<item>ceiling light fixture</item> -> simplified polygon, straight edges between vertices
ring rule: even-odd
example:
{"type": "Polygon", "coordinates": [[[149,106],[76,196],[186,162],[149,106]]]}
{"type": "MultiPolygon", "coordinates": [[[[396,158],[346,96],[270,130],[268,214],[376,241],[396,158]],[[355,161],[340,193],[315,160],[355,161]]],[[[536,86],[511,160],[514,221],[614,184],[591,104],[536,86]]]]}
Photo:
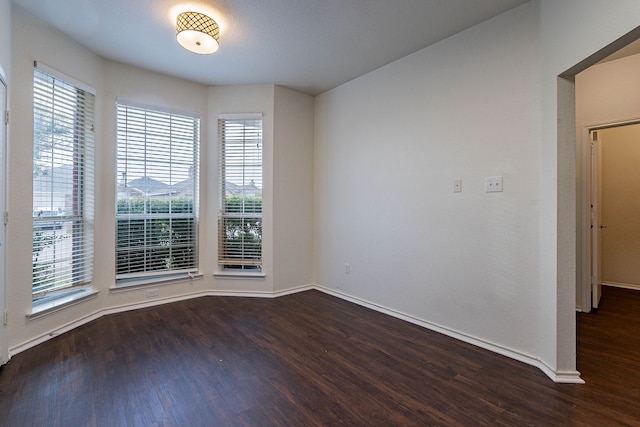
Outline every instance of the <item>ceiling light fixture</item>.
{"type": "Polygon", "coordinates": [[[219,28],[218,24],[211,18],[204,14],[196,12],[183,12],[178,15],[176,21],[176,35],[178,43],[186,49],[195,53],[204,54],[211,54],[218,50],[219,28]]]}

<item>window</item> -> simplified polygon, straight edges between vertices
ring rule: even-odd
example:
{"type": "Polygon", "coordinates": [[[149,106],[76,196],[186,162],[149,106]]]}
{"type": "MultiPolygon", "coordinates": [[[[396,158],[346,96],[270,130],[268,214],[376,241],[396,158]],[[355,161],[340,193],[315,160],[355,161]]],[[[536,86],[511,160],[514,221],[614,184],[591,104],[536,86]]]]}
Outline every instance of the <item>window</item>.
{"type": "Polygon", "coordinates": [[[93,162],[94,134],[93,129],[94,107],[94,94],[80,83],[68,83],[73,80],[37,63],[34,72],[34,140],[33,163],[33,250],[32,293],[34,302],[89,284],[92,280],[93,254],[93,162]]]}
{"type": "Polygon", "coordinates": [[[175,275],[197,271],[198,265],[197,213],[198,209],[198,159],[200,128],[200,118],[150,109],[130,103],[117,102],[117,142],[116,277],[121,284],[141,277],[175,275]]]}
{"type": "Polygon", "coordinates": [[[219,119],[220,175],[220,208],[218,222],[218,262],[222,270],[260,270],[262,262],[262,117],[258,114],[251,115],[221,115],[219,119]]]}

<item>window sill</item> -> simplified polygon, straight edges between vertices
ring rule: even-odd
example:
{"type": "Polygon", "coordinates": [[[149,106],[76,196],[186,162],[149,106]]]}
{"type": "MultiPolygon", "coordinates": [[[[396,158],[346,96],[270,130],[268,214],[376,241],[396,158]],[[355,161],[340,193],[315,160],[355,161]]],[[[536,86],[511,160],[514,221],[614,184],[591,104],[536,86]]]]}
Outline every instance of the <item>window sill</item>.
{"type": "Polygon", "coordinates": [[[119,282],[117,282],[115,287],[110,288],[110,293],[115,293],[131,291],[152,287],[162,286],[172,284],[196,280],[200,280],[203,278],[203,274],[199,273],[194,274],[189,274],[177,275],[166,277],[148,277],[126,280],[119,282]]]}
{"type": "Polygon", "coordinates": [[[95,290],[89,287],[77,290],[40,302],[34,303],[31,313],[26,314],[27,320],[33,320],[41,317],[50,314],[79,303],[96,297],[100,291],[95,290]]]}
{"type": "Polygon", "coordinates": [[[237,279],[263,279],[267,276],[263,272],[259,272],[251,273],[247,272],[225,271],[217,272],[213,274],[213,278],[237,279]]]}

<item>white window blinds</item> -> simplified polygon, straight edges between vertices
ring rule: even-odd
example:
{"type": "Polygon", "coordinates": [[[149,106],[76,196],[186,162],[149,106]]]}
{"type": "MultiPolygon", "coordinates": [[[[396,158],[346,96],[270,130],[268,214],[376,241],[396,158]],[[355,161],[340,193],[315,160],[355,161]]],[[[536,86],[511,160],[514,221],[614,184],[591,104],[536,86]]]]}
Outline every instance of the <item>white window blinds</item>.
{"type": "Polygon", "coordinates": [[[222,269],[256,270],[261,268],[262,260],[262,120],[261,115],[223,115],[219,116],[220,178],[220,209],[218,221],[218,262],[222,269]]]}
{"type": "Polygon", "coordinates": [[[92,281],[93,243],[94,132],[93,125],[95,95],[39,68],[34,69],[34,141],[33,164],[33,255],[32,290],[34,301],[59,291],[88,284],[92,281]]]}
{"type": "Polygon", "coordinates": [[[120,101],[117,106],[117,148],[116,271],[118,279],[161,274],[196,271],[198,267],[197,213],[198,209],[198,159],[200,128],[200,119],[196,117],[154,110],[120,101]]]}

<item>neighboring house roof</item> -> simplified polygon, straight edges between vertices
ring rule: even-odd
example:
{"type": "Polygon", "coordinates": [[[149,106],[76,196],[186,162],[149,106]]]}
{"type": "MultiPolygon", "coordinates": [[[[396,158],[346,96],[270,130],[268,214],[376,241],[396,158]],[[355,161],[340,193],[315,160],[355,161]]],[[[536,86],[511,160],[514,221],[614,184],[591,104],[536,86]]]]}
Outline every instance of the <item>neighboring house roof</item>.
{"type": "Polygon", "coordinates": [[[172,187],[162,182],[146,176],[139,178],[135,179],[127,183],[127,187],[134,188],[140,190],[145,194],[160,193],[165,193],[170,191],[171,188],[172,187]]]}
{"type": "Polygon", "coordinates": [[[62,193],[70,193],[73,189],[73,180],[74,166],[70,164],[48,169],[44,169],[40,171],[40,174],[34,177],[33,187],[33,191],[37,193],[49,192],[62,193]]]}
{"type": "Polygon", "coordinates": [[[193,188],[193,180],[192,178],[188,178],[184,180],[172,185],[171,187],[172,189],[183,190],[189,190],[193,188]]]}
{"type": "Polygon", "coordinates": [[[247,185],[241,186],[227,180],[225,190],[227,196],[238,196],[243,195],[252,197],[261,196],[263,191],[255,185],[254,181],[247,185]]]}
{"type": "MultiPolygon", "coordinates": [[[[161,181],[145,176],[128,182],[125,188],[120,183],[117,190],[119,194],[125,194],[130,197],[142,197],[146,195],[153,197],[158,197],[181,194],[187,194],[193,189],[193,178],[188,178],[173,185],[168,185],[161,181]]],[[[73,177],[74,169],[73,165],[65,165],[51,169],[44,169],[39,176],[34,177],[34,192],[39,193],[44,193],[53,192],[66,194],[70,194],[73,190],[73,177]]],[[[238,196],[243,195],[253,197],[262,196],[262,190],[253,181],[247,185],[242,186],[229,181],[226,181],[226,195],[231,196],[238,196]]]]}

